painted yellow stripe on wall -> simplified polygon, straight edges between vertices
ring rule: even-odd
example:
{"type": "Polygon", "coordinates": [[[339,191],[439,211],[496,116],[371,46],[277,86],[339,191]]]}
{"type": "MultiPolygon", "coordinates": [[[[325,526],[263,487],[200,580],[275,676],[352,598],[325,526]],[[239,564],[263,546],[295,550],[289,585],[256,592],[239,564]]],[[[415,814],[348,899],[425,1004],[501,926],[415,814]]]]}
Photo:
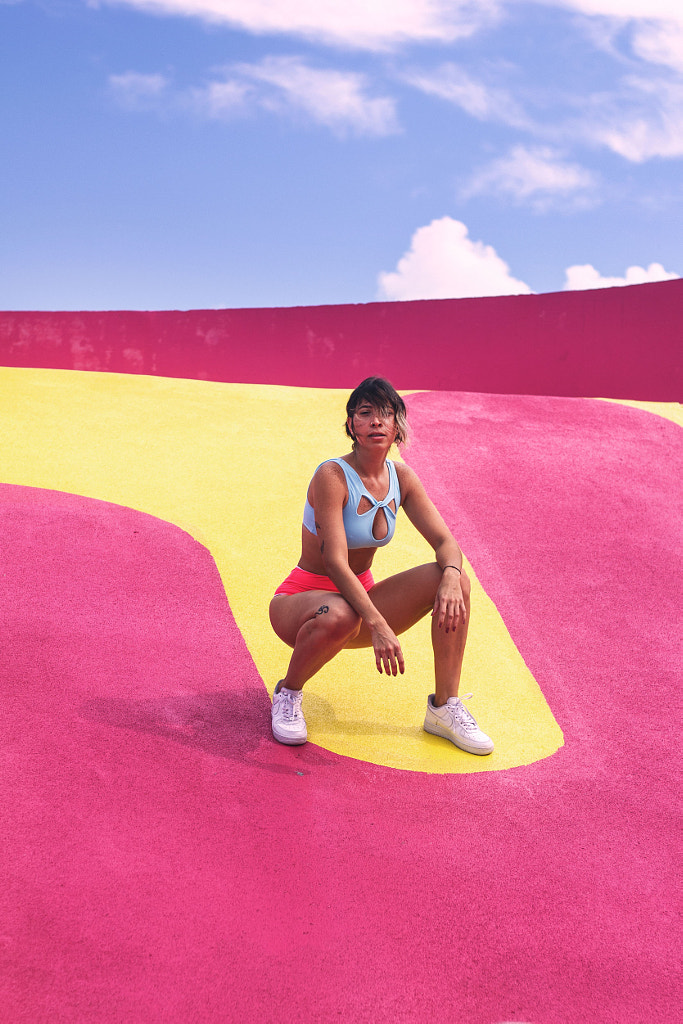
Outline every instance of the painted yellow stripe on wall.
{"type": "MultiPolygon", "coordinates": [[[[0,462],[0,481],[63,491],[129,506],[180,526],[212,551],[235,618],[269,693],[285,670],[290,652],[271,631],[267,612],[270,595],[299,559],[301,518],[306,487],[316,465],[326,458],[349,450],[343,431],[346,391],[232,384],[127,375],[7,368],[0,370],[1,417],[4,442],[0,462]]],[[[474,691],[471,707],[482,728],[496,740],[495,753],[485,758],[469,755],[422,731],[426,695],[434,688],[428,619],[401,637],[407,666],[405,676],[394,679],[378,675],[371,650],[344,652],[306,685],[305,707],[311,741],[340,754],[390,767],[436,773],[492,771],[527,764],[548,756],[562,746],[562,733],[493,604],[468,566],[473,582],[473,613],[461,691],[474,691]]],[[[372,572],[377,580],[432,558],[432,552],[403,516],[399,516],[395,540],[377,554],[372,572]]]]}

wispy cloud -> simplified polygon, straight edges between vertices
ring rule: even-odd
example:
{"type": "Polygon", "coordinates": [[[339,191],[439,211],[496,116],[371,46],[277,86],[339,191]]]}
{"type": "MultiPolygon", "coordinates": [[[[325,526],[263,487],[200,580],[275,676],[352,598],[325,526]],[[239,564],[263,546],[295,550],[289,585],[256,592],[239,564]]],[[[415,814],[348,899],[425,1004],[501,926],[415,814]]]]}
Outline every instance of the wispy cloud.
{"type": "Polygon", "coordinates": [[[649,283],[675,279],[680,276],[675,273],[666,271],[661,263],[652,262],[647,268],[635,265],[627,268],[624,276],[602,276],[597,269],[590,264],[580,265],[574,265],[567,268],[564,290],[580,290],[649,283]]]}
{"type": "Polygon", "coordinates": [[[269,88],[260,94],[259,105],[277,110],[302,111],[315,122],[323,125],[338,133],[381,136],[396,132],[399,126],[393,99],[385,96],[375,97],[368,95],[366,77],[360,73],[312,68],[297,57],[268,57],[259,63],[238,65],[235,70],[241,76],[269,88]]]}
{"type": "Polygon", "coordinates": [[[637,56],[651,63],[663,65],[683,74],[683,14],[680,22],[667,21],[655,22],[648,21],[637,26],[633,35],[633,49],[637,56]]]}
{"type": "Polygon", "coordinates": [[[471,116],[482,121],[497,121],[516,127],[529,127],[529,120],[521,107],[507,90],[486,84],[474,78],[462,67],[449,62],[430,72],[413,71],[402,75],[404,81],[426,94],[437,97],[458,106],[471,116]]]}
{"type": "Polygon", "coordinates": [[[683,81],[632,75],[623,81],[623,94],[597,98],[582,125],[586,139],[602,144],[629,161],[639,163],[655,157],[676,158],[683,156],[683,81]]]}
{"type": "Polygon", "coordinates": [[[261,62],[232,65],[202,84],[181,90],[173,88],[168,78],[159,74],[143,74],[131,71],[109,77],[109,89],[119,103],[130,110],[185,111],[204,118],[229,120],[234,117],[263,110],[281,115],[298,117],[323,126],[338,135],[383,136],[400,131],[394,100],[390,97],[370,95],[366,77],[359,73],[311,67],[298,57],[266,57],[261,62]]]}
{"type": "Polygon", "coordinates": [[[615,57],[622,59],[632,57],[672,68],[680,72],[683,68],[683,6],[679,0],[594,0],[535,0],[539,4],[564,8],[578,12],[583,18],[578,22],[591,42],[615,57]]]}
{"type": "Polygon", "coordinates": [[[178,96],[178,104],[185,109],[201,116],[213,119],[229,119],[238,114],[247,112],[251,89],[247,83],[233,79],[228,78],[224,80],[212,80],[201,86],[193,87],[178,96]]]}
{"type": "Polygon", "coordinates": [[[146,110],[159,109],[166,101],[169,94],[170,81],[166,76],[159,74],[148,74],[129,71],[124,73],[111,75],[108,80],[109,89],[111,94],[120,105],[130,110],[146,110]]]}
{"type": "MultiPolygon", "coordinates": [[[[610,50],[615,72],[611,86],[598,92],[564,91],[526,82],[524,105],[519,101],[519,68],[514,68],[513,88],[490,79],[494,71],[489,67],[487,81],[450,61],[430,70],[410,70],[400,74],[402,80],[424,93],[455,105],[478,121],[499,123],[559,147],[584,146],[607,148],[632,163],[657,158],[677,158],[683,155],[683,8],[678,0],[654,0],[652,5],[636,0],[536,0],[540,3],[577,10],[586,16],[593,29],[602,24],[605,38],[615,43],[610,50]]],[[[590,172],[544,147],[519,145],[510,156],[497,161],[471,178],[464,194],[494,192],[541,208],[570,195],[575,206],[587,206],[594,200],[596,182],[590,172]]],[[[506,74],[510,69],[502,64],[494,70],[497,77],[506,74]]]]}
{"type": "MultiPolygon", "coordinates": [[[[477,75],[454,61],[429,68],[395,69],[396,77],[428,96],[450,103],[481,122],[497,123],[565,148],[572,144],[604,147],[632,162],[683,156],[683,8],[680,0],[535,0],[538,5],[577,13],[576,24],[590,27],[595,45],[600,34],[615,60],[613,84],[597,93],[563,92],[526,80],[523,102],[518,91],[523,70],[504,63],[480,63],[477,75]]],[[[146,11],[195,17],[258,34],[300,35],[317,43],[381,51],[411,43],[440,44],[475,34],[505,17],[514,18],[519,6],[514,0],[284,0],[98,0],[107,3],[124,3],[146,11]]],[[[356,72],[311,67],[295,57],[267,57],[259,63],[231,67],[173,101],[154,75],[111,84],[121,103],[144,110],[169,101],[213,117],[231,117],[242,111],[269,109],[307,118],[340,134],[387,135],[398,131],[396,103],[388,84],[373,96],[368,78],[356,72]]],[[[584,202],[591,188],[587,170],[529,148],[517,151],[516,163],[525,160],[530,187],[526,192],[514,165],[498,163],[470,180],[470,192],[489,190],[540,207],[549,197],[573,194],[584,202]]]]}
{"type": "Polygon", "coordinates": [[[462,199],[482,194],[492,194],[504,198],[510,198],[517,203],[528,203],[541,211],[559,203],[585,207],[595,202],[595,195],[598,182],[594,174],[577,164],[568,161],[556,150],[544,146],[530,147],[519,145],[513,148],[509,154],[494,161],[474,174],[461,191],[462,199]]]}
{"type": "Polygon", "coordinates": [[[383,51],[409,42],[426,43],[446,43],[470,35],[498,16],[503,0],[103,0],[110,3],[126,4],[147,11],[187,16],[236,27],[257,34],[284,34],[300,36],[314,41],[350,48],[383,51]]]}
{"type": "Polygon", "coordinates": [[[680,6],[679,0],[537,0],[540,4],[572,9],[586,15],[613,18],[620,20],[641,19],[683,20],[683,13],[680,6]]]}
{"type": "MultiPolygon", "coordinates": [[[[348,48],[385,51],[413,43],[433,44],[446,43],[469,37],[515,13],[519,0],[91,0],[97,2],[128,6],[153,13],[185,16],[258,34],[299,36],[318,43],[348,48]]],[[[608,39],[626,23],[643,26],[651,37],[659,32],[670,33],[670,25],[683,25],[683,12],[678,0],[534,0],[540,6],[562,8],[584,16],[585,24],[608,39]]],[[[663,38],[651,51],[655,56],[660,51],[666,64],[669,48],[663,38]]]]}
{"type": "Polygon", "coordinates": [[[395,272],[382,272],[378,279],[378,298],[392,300],[454,298],[531,293],[529,286],[511,275],[507,263],[498,255],[493,247],[469,238],[467,226],[461,222],[446,216],[418,229],[412,236],[410,248],[399,261],[395,272]]]}

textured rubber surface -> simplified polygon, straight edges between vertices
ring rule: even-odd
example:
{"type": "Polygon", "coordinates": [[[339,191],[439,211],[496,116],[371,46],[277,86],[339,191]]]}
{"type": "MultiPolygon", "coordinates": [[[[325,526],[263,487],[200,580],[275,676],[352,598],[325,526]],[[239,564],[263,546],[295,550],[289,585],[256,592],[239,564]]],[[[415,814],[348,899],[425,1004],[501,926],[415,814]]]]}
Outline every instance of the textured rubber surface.
{"type": "MultiPolygon", "coordinates": [[[[675,769],[678,581],[670,566],[680,563],[680,427],[648,412],[599,402],[453,394],[409,398],[415,441],[408,455],[455,530],[543,700],[525,720],[526,732],[504,733],[516,710],[485,672],[488,634],[477,614],[468,690],[477,682],[476,718],[497,743],[491,758],[474,758],[421,733],[426,668],[412,677],[403,697],[425,745],[448,746],[456,763],[492,761],[490,771],[397,770],[360,755],[377,749],[371,725],[390,747],[407,729],[389,689],[380,714],[357,721],[354,757],[312,743],[288,749],[271,740],[267,680],[256,665],[282,665],[282,652],[268,635],[263,601],[291,554],[272,545],[255,565],[269,529],[281,546],[288,523],[250,491],[242,454],[279,496],[278,444],[330,415],[332,395],[245,392],[210,384],[17,371],[4,377],[2,476],[13,483],[0,487],[4,639],[0,650],[3,858],[0,1002],[8,1022],[221,1024],[225,1021],[412,1022],[435,1018],[469,1024],[592,1022],[606,1024],[677,1021],[675,897],[681,846],[675,769]],[[544,756],[533,755],[533,734],[546,706],[564,734],[544,756]],[[272,400],[281,429],[267,450],[254,441],[255,401],[263,416],[272,400]],[[529,753],[517,767],[494,766],[500,744],[529,753]]],[[[345,734],[343,678],[347,661],[318,700],[319,726],[345,734]]],[[[283,474],[309,473],[310,450],[283,474]]],[[[424,641],[418,637],[410,655],[419,662],[424,641]]]]}

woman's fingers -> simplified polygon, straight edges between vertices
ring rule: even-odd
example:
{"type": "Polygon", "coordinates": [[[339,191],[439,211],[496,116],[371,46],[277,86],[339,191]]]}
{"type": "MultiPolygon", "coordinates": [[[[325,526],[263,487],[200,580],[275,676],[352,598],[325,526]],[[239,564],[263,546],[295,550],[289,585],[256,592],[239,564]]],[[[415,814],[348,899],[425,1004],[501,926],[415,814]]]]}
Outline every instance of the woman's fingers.
{"type": "Polygon", "coordinates": [[[398,640],[394,639],[394,642],[379,642],[375,647],[376,664],[378,672],[382,673],[383,671],[388,675],[396,676],[399,672],[403,675],[405,668],[403,654],[398,640]]]}
{"type": "Polygon", "coordinates": [[[437,595],[432,615],[437,617],[437,626],[441,628],[445,627],[447,633],[451,628],[454,629],[457,623],[457,607],[454,601],[442,598],[437,595]]]}
{"type": "Polygon", "coordinates": [[[395,676],[399,673],[404,674],[404,664],[402,659],[394,658],[389,659],[386,660],[384,669],[387,675],[391,675],[395,676]]]}
{"type": "Polygon", "coordinates": [[[454,598],[440,597],[437,595],[432,613],[437,619],[437,624],[439,628],[444,628],[447,633],[456,629],[460,620],[464,624],[466,620],[466,609],[462,598],[454,598]]]}
{"type": "Polygon", "coordinates": [[[390,652],[376,658],[379,673],[383,671],[388,675],[396,676],[399,671],[402,675],[404,671],[404,662],[402,653],[399,648],[398,653],[390,652]]]}
{"type": "MultiPolygon", "coordinates": [[[[402,651],[399,644],[396,654],[396,661],[400,674],[403,674],[405,670],[405,665],[403,656],[402,651]]],[[[392,673],[396,676],[396,670],[392,673]]]]}

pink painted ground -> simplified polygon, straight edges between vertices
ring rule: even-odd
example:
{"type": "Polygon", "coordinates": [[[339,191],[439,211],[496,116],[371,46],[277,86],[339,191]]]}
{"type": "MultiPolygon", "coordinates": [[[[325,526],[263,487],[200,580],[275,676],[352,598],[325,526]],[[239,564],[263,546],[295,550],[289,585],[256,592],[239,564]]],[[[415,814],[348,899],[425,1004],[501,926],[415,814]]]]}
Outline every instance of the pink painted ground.
{"type": "Polygon", "coordinates": [[[413,396],[410,402],[415,441],[409,456],[448,518],[536,676],[565,734],[566,747],[544,762],[500,773],[431,777],[349,761],[314,746],[287,750],[270,741],[267,696],[234,623],[215,567],[207,551],[178,529],[127,509],[76,497],[7,486],[0,488],[4,551],[2,782],[3,862],[10,867],[1,894],[2,1004],[9,1022],[215,1024],[225,1021],[423,1021],[630,1024],[677,1020],[674,983],[676,860],[674,690],[677,582],[670,570],[680,552],[675,509],[681,472],[677,427],[637,411],[582,401],[454,394],[413,396]]]}

